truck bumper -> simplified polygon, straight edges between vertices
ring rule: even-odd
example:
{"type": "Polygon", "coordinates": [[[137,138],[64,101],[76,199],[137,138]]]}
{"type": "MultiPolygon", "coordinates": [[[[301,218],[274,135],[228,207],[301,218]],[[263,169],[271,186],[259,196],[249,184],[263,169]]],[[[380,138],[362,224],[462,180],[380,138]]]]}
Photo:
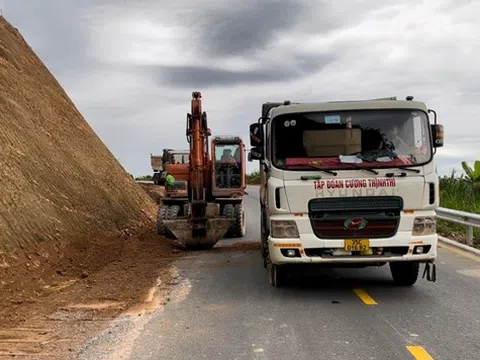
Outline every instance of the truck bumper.
{"type": "Polygon", "coordinates": [[[344,239],[326,240],[317,238],[314,234],[301,234],[299,238],[282,239],[269,237],[268,242],[269,253],[271,262],[276,265],[287,264],[307,264],[311,263],[337,265],[341,268],[342,264],[349,265],[357,265],[374,266],[380,263],[399,261],[411,261],[426,262],[430,263],[435,261],[437,256],[437,246],[438,238],[437,234],[422,236],[412,236],[410,232],[398,232],[395,237],[384,239],[373,239],[369,240],[370,250],[362,254],[353,254],[344,250],[344,239]],[[295,256],[291,257],[286,254],[289,249],[295,251],[295,256]]]}

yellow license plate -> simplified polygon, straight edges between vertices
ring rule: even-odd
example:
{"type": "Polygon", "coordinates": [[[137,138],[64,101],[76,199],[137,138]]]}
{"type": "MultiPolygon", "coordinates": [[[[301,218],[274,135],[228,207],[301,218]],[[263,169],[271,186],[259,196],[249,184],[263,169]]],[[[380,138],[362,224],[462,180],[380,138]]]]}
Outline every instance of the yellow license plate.
{"type": "Polygon", "coordinates": [[[346,239],[344,242],[344,249],[345,251],[364,252],[369,250],[370,248],[369,239],[346,239]]]}

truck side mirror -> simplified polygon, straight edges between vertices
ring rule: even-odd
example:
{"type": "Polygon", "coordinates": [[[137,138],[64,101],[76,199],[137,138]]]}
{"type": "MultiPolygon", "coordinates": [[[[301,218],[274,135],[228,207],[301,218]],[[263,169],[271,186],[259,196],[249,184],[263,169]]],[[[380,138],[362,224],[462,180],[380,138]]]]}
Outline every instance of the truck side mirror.
{"type": "Polygon", "coordinates": [[[264,156],[263,155],[263,148],[259,147],[253,147],[255,148],[251,148],[249,155],[249,161],[256,160],[263,160],[264,156]]]}
{"type": "Polygon", "coordinates": [[[431,125],[432,134],[433,138],[433,147],[436,148],[443,147],[444,145],[444,129],[443,125],[437,124],[433,124],[435,125],[431,125]]]}
{"type": "Polygon", "coordinates": [[[250,142],[252,147],[258,147],[263,145],[263,129],[262,124],[258,123],[254,123],[250,125],[250,142]]]}

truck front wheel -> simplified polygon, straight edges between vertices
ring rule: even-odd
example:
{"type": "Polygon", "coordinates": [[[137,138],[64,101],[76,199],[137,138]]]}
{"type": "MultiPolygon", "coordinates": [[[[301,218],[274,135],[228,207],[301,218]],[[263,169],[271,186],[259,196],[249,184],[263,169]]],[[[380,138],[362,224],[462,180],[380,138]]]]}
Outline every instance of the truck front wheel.
{"type": "Polygon", "coordinates": [[[288,275],[284,267],[279,265],[269,264],[269,276],[270,284],[275,287],[282,287],[286,285],[288,275]]]}
{"type": "Polygon", "coordinates": [[[419,262],[391,262],[389,265],[393,279],[396,285],[401,286],[411,286],[415,284],[417,280],[419,272],[419,262]]]}

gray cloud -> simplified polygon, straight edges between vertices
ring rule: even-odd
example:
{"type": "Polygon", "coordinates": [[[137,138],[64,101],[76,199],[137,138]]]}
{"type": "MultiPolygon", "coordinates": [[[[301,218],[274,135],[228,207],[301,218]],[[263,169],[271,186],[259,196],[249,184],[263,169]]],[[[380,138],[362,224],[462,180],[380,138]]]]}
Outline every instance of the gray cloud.
{"type": "Polygon", "coordinates": [[[310,74],[318,71],[329,64],[333,60],[332,56],[321,55],[317,57],[298,57],[292,66],[279,66],[275,64],[268,65],[256,70],[240,71],[225,70],[206,66],[166,66],[153,68],[152,72],[158,76],[159,85],[181,88],[185,88],[200,87],[205,88],[221,86],[235,86],[241,84],[278,83],[301,78],[310,74]]]}
{"type": "Polygon", "coordinates": [[[215,56],[242,55],[247,56],[252,53],[266,49],[271,39],[279,32],[286,30],[300,20],[304,8],[304,1],[289,0],[279,1],[257,0],[249,0],[251,1],[236,2],[221,8],[209,9],[200,16],[195,18],[200,20],[202,30],[196,38],[199,46],[206,53],[215,56]]]}

